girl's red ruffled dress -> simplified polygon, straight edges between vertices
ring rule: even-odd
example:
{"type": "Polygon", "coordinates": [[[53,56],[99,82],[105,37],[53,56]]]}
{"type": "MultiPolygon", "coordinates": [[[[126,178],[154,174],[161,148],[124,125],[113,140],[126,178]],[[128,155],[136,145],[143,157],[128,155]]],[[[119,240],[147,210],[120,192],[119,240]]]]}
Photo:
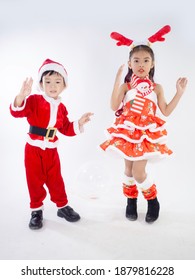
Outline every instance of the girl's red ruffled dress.
{"type": "Polygon", "coordinates": [[[124,97],[122,113],[117,117],[113,125],[107,129],[109,139],[100,145],[100,146],[104,151],[113,150],[120,154],[124,158],[131,161],[142,160],[147,160],[153,158],[163,157],[171,154],[172,152],[166,145],[167,132],[165,128],[166,121],[157,116],[157,97],[154,91],[155,84],[152,83],[148,78],[140,79],[137,76],[133,75],[131,81],[131,88],[129,83],[128,86],[129,89],[124,97]]]}

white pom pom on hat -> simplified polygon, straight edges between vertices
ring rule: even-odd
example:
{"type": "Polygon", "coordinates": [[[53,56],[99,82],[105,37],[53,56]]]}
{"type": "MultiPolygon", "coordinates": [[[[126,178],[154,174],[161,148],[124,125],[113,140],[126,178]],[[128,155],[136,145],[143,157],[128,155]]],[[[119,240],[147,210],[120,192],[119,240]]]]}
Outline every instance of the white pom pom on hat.
{"type": "Polygon", "coordinates": [[[55,61],[48,59],[46,59],[43,63],[39,69],[38,74],[38,79],[40,83],[41,78],[43,73],[47,71],[54,71],[59,73],[64,79],[64,80],[67,87],[68,81],[68,75],[66,70],[63,65],[55,61]]]}

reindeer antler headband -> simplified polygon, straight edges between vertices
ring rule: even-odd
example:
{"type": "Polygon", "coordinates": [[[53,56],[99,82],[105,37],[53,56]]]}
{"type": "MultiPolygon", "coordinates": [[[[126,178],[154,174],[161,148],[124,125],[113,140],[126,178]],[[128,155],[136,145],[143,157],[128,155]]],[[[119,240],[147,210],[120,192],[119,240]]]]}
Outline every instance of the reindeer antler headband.
{"type": "MultiPolygon", "coordinates": [[[[164,35],[170,32],[171,28],[169,25],[166,25],[153,35],[147,39],[148,41],[144,43],[142,43],[140,44],[150,45],[150,43],[155,43],[153,42],[161,41],[159,42],[165,41],[164,35]]],[[[116,32],[112,32],[110,35],[112,39],[119,41],[115,44],[118,46],[123,46],[121,45],[127,46],[131,46],[133,43],[135,41],[128,38],[127,38],[120,34],[116,32]]],[[[132,48],[136,46],[134,45],[133,45],[132,48]]],[[[135,45],[141,45],[139,44],[141,43],[137,44],[135,45]]]]}

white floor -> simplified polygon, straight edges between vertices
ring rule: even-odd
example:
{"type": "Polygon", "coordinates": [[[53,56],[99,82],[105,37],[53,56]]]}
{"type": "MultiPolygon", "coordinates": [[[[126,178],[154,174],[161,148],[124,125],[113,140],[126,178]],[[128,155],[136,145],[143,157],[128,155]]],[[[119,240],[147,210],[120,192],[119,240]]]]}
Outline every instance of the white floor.
{"type": "MultiPolygon", "coordinates": [[[[195,258],[195,214],[192,207],[186,212],[187,204],[176,201],[172,203],[166,201],[165,197],[161,196],[161,211],[159,220],[151,225],[145,224],[146,201],[140,196],[138,203],[139,219],[133,222],[127,220],[124,215],[125,211],[126,201],[120,192],[120,188],[113,187],[113,189],[109,188],[105,196],[94,199],[87,197],[76,196],[74,192],[70,193],[69,197],[71,204],[80,214],[82,218],[78,223],[69,223],[57,216],[55,206],[46,198],[44,214],[44,225],[41,230],[33,231],[28,228],[30,213],[26,206],[28,198],[25,189],[20,188],[20,197],[12,192],[13,196],[10,196],[11,207],[6,207],[7,203],[3,197],[0,198],[2,204],[0,215],[1,224],[0,255],[0,259],[9,260],[34,260],[32,259],[41,260],[85,260],[118,260],[122,259],[141,260],[191,260],[195,258]],[[17,201],[14,201],[14,197],[17,197],[17,201]]],[[[15,184],[15,188],[18,188],[18,184],[15,184]]]]}
{"type": "MultiPolygon", "coordinates": [[[[56,216],[57,209],[47,196],[44,209],[44,225],[42,229],[37,231],[32,231],[28,227],[30,217],[29,200],[25,177],[23,162],[23,140],[15,138],[15,145],[5,145],[0,154],[4,160],[1,163],[1,190],[0,203],[1,207],[0,216],[1,225],[0,236],[0,260],[7,260],[139,260],[195,260],[195,212],[193,176],[193,161],[185,161],[190,157],[191,149],[181,152],[169,159],[148,166],[148,172],[155,177],[158,190],[158,196],[161,206],[160,217],[154,224],[148,225],[145,221],[147,203],[139,193],[138,206],[139,217],[137,221],[130,222],[125,217],[126,198],[122,195],[121,176],[123,172],[123,160],[112,161],[110,157],[105,157],[97,151],[91,155],[93,159],[86,162],[83,158],[83,165],[79,160],[74,171],[76,160],[68,161],[66,154],[62,149],[64,145],[60,145],[59,152],[61,156],[62,171],[70,204],[81,216],[81,220],[76,223],[70,223],[56,216]]],[[[2,139],[6,144],[6,139],[2,139]]]]}

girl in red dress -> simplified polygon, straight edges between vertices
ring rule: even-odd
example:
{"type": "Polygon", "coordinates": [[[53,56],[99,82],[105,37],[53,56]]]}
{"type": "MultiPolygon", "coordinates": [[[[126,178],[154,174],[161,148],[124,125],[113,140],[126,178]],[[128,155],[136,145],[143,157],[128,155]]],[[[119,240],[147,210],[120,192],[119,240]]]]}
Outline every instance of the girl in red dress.
{"type": "MultiPolygon", "coordinates": [[[[152,41],[163,41],[163,35],[170,31],[169,25],[165,27],[153,36],[149,38],[149,42],[134,44],[129,54],[128,69],[128,74],[126,75],[124,83],[121,84],[121,78],[124,67],[124,64],[120,67],[117,73],[111,98],[111,107],[116,113],[117,118],[112,126],[107,129],[109,135],[108,140],[100,145],[104,151],[113,150],[123,157],[125,162],[125,168],[123,184],[123,193],[127,198],[126,217],[131,220],[136,220],[138,216],[137,211],[137,206],[138,188],[141,192],[148,203],[148,208],[145,220],[149,223],[153,222],[158,218],[159,214],[160,205],[157,198],[157,191],[156,186],[152,178],[146,172],[146,167],[148,160],[155,158],[167,156],[173,152],[165,145],[167,134],[165,127],[165,121],[158,114],[157,107],[164,116],[169,116],[175,108],[184,92],[187,84],[187,78],[179,78],[176,83],[176,92],[172,100],[168,104],[165,100],[163,89],[161,85],[154,82],[155,59],[153,51],[149,44],[152,41]]],[[[131,45],[133,41],[115,32],[110,37],[119,41],[116,45],[131,45]]]]}

